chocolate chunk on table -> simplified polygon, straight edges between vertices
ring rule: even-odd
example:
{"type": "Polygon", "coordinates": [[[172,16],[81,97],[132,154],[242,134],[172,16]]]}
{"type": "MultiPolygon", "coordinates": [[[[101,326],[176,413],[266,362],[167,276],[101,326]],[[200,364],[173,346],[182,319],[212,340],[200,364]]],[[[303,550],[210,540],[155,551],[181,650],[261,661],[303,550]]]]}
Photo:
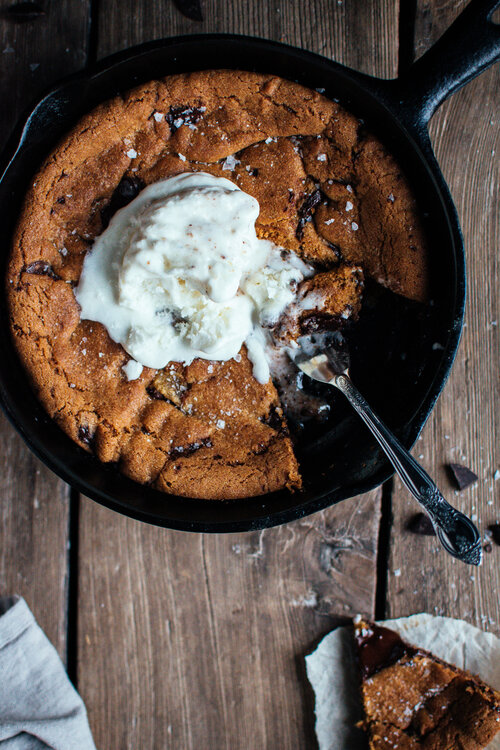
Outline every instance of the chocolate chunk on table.
{"type": "Polygon", "coordinates": [[[488,526],[487,533],[489,538],[491,538],[495,544],[500,546],[500,523],[496,523],[488,526]]]}
{"type": "Polygon", "coordinates": [[[450,473],[459,490],[465,489],[478,481],[478,476],[470,469],[463,465],[453,463],[449,463],[449,469],[450,473]]]}
{"type": "Polygon", "coordinates": [[[406,529],[417,535],[435,536],[436,533],[432,523],[428,516],[424,513],[416,513],[408,521],[406,525],[406,529]]]}

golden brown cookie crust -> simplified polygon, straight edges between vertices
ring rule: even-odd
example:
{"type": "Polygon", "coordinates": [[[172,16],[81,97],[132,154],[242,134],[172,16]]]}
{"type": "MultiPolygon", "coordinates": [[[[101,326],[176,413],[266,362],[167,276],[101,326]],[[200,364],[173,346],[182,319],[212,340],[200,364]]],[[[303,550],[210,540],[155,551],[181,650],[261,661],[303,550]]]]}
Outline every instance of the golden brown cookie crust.
{"type": "Polygon", "coordinates": [[[271,382],[261,386],[253,377],[244,346],[238,359],[226,363],[198,361],[187,367],[171,364],[161,386],[156,371],[146,368],[138,379],[128,382],[121,368],[130,358],[98,322],[81,321],[73,290],[93,239],[103,231],[111,198],[124,178],[138,187],[187,171],[203,171],[227,178],[258,199],[261,210],[256,226],[257,233],[317,264],[322,271],[345,273],[345,264],[360,264],[375,280],[412,299],[426,298],[426,254],[416,208],[407,184],[394,160],[374,138],[363,134],[358,120],[337,104],[311,90],[273,76],[222,70],[177,75],[150,82],[101,105],[81,120],[44,162],[28,191],[13,243],[7,282],[12,331],[17,348],[44,408],[77,443],[96,454],[100,460],[117,462],[123,472],[139,482],[147,482],[164,491],[186,496],[226,499],[300,487],[300,475],[276,390],[271,382]],[[167,388],[175,370],[178,386],[167,388]]]}

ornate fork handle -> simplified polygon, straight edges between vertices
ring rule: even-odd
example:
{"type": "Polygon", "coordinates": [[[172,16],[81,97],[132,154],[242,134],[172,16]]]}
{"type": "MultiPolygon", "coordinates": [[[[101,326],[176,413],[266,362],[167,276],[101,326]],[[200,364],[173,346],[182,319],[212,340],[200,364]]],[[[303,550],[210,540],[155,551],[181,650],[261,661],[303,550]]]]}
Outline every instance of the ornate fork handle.
{"type": "Polygon", "coordinates": [[[451,506],[444,498],[431,478],[383,423],[345,374],[341,374],[334,377],[330,382],[338,388],[347,398],[374,435],[403,482],[429,515],[441,544],[453,556],[469,564],[480,565],[482,553],[480,534],[473,522],[465,515],[451,506]]]}

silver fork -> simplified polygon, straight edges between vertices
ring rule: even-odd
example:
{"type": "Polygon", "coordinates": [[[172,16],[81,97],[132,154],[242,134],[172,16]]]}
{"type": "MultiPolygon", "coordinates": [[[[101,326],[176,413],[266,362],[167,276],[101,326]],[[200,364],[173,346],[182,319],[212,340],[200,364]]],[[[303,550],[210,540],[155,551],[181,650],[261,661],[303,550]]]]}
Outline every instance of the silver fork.
{"type": "Polygon", "coordinates": [[[464,514],[454,508],[446,501],[433,481],[424,470],[374,412],[365,399],[353,384],[349,376],[349,355],[341,334],[337,332],[303,337],[298,339],[298,347],[289,351],[290,356],[300,370],[313,379],[336,387],[343,393],[371,431],[401,479],[429,516],[441,544],[449,554],[468,564],[479,565],[482,557],[481,538],[478,530],[472,521],[464,514]]]}

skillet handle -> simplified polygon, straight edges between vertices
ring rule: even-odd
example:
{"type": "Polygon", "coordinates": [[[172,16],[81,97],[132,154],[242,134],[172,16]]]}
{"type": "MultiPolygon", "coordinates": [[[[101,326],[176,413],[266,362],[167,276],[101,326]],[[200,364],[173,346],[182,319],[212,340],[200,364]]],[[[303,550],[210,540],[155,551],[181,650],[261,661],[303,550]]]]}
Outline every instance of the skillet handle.
{"type": "Polygon", "coordinates": [[[67,118],[77,109],[77,105],[83,101],[88,83],[78,75],[45,95],[30,113],[20,129],[16,128],[10,137],[9,141],[2,154],[2,163],[0,163],[0,181],[4,179],[5,174],[21,149],[29,149],[35,147],[44,137],[49,128],[56,134],[62,135],[67,127],[67,118]]]}
{"type": "Polygon", "coordinates": [[[454,22],[433,46],[393,83],[392,99],[397,96],[398,108],[408,124],[420,131],[424,130],[435,111],[444,100],[467,83],[500,58],[500,24],[493,23],[491,17],[496,7],[500,5],[500,0],[472,0],[454,22]]]}

